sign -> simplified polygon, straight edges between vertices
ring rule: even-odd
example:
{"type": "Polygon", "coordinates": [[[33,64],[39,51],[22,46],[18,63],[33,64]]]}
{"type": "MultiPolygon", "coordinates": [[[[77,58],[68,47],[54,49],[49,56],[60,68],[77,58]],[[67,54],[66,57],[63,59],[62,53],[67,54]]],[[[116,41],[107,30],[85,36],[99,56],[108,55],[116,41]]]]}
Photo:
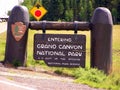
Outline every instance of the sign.
{"type": "Polygon", "coordinates": [[[34,59],[37,60],[44,60],[47,65],[49,66],[53,66],[70,67],[77,67],[82,66],[80,67],[85,67],[85,58],[86,50],[85,52],[86,48],[86,36],[84,35],[74,35],[58,34],[35,34],[34,39],[34,59]]]}
{"type": "Polygon", "coordinates": [[[42,6],[38,3],[30,10],[30,12],[34,17],[35,18],[39,21],[47,12],[47,10],[42,6]]]}
{"type": "Polygon", "coordinates": [[[16,41],[20,41],[24,35],[26,31],[26,25],[23,24],[23,22],[14,22],[16,23],[11,25],[12,30],[12,34],[16,41]]]}

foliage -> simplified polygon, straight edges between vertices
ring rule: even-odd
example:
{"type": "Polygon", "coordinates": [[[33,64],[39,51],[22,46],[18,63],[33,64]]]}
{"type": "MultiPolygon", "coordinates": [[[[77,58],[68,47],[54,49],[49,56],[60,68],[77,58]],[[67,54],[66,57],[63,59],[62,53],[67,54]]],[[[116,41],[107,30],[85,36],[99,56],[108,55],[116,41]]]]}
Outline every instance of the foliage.
{"type": "Polygon", "coordinates": [[[119,90],[120,88],[120,76],[119,76],[116,74],[111,74],[108,76],[107,76],[102,72],[96,69],[86,69],[78,68],[80,69],[76,70],[75,75],[76,79],[75,82],[80,83],[86,84],[96,88],[102,88],[112,90],[119,90]]]}
{"type": "MultiPolygon", "coordinates": [[[[120,21],[120,0],[23,0],[25,1],[21,4],[27,6],[29,10],[34,6],[36,2],[40,2],[48,11],[48,12],[43,18],[43,19],[52,21],[56,20],[71,21],[79,20],[82,21],[86,21],[84,20],[90,21],[92,15],[94,10],[98,7],[107,7],[111,11],[113,18],[114,23],[119,23],[120,21]]],[[[34,20],[32,16],[31,15],[31,20],[34,20]]]]}
{"type": "Polygon", "coordinates": [[[14,67],[18,67],[22,65],[20,61],[21,60],[14,59],[13,62],[12,62],[14,67]]]}
{"type": "MultiPolygon", "coordinates": [[[[90,17],[92,14],[91,8],[93,7],[92,0],[88,1],[86,0],[25,0],[23,4],[21,4],[27,6],[30,11],[30,7],[31,9],[33,5],[34,6],[36,2],[40,2],[41,1],[42,4],[48,11],[47,15],[42,19],[44,19],[52,21],[58,20],[61,19],[59,20],[69,21],[82,20],[86,20],[90,19],[90,17]],[[82,1],[83,3],[83,4],[81,3],[82,1]],[[88,15],[85,14],[88,13],[88,15]]],[[[31,18],[33,21],[32,17],[31,18]]]]}
{"type": "Polygon", "coordinates": [[[60,75],[71,76],[75,78],[75,83],[85,84],[95,88],[101,88],[111,90],[119,90],[120,88],[120,77],[118,73],[112,73],[109,75],[108,76],[101,71],[96,69],[88,68],[83,69],[85,68],[76,68],[78,69],[74,68],[71,69],[67,68],[54,68],[54,71],[55,73],[60,75]]]}

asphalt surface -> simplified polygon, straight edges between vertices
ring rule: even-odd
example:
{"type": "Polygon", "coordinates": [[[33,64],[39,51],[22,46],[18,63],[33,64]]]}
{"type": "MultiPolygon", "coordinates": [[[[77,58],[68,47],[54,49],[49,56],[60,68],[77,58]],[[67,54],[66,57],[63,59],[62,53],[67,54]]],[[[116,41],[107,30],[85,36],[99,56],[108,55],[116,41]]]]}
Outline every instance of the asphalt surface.
{"type": "Polygon", "coordinates": [[[88,85],[80,84],[72,83],[74,82],[74,78],[70,77],[63,76],[59,75],[57,75],[51,72],[47,73],[46,73],[47,71],[42,70],[39,68],[34,71],[22,70],[9,68],[5,68],[5,67],[1,65],[3,67],[0,67],[0,90],[104,90],[102,89],[98,89],[89,87],[88,85]]]}
{"type": "Polygon", "coordinates": [[[37,90],[37,89],[30,87],[22,85],[21,84],[7,79],[3,77],[0,77],[0,90],[37,90]]]}

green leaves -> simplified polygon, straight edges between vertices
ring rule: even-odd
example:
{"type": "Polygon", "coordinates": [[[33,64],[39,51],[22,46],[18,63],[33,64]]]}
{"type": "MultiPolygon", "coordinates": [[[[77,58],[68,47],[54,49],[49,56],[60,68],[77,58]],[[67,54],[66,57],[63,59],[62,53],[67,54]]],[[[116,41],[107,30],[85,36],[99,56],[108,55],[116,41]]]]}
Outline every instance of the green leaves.
{"type": "MultiPolygon", "coordinates": [[[[98,7],[107,7],[112,12],[114,23],[120,22],[120,8],[119,10],[120,5],[120,1],[118,0],[24,0],[23,6],[24,5],[28,7],[28,9],[30,9],[38,2],[40,2],[42,6],[43,5],[48,11],[48,12],[43,19],[53,21],[61,20],[62,22],[62,20],[67,21],[72,21],[76,20],[81,21],[90,21],[92,15],[94,10],[98,7]]],[[[33,17],[30,17],[32,21],[33,19],[34,21],[33,17]]]]}

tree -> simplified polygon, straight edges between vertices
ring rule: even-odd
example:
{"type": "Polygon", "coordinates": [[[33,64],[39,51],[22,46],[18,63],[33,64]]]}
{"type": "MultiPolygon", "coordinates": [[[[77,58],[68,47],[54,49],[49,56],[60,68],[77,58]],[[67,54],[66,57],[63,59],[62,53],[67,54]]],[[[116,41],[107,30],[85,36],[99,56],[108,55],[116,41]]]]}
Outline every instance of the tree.
{"type": "Polygon", "coordinates": [[[80,6],[79,15],[81,21],[85,21],[87,17],[86,15],[87,9],[87,4],[86,0],[80,0],[80,4],[79,8],[80,6]]]}
{"type": "MultiPolygon", "coordinates": [[[[98,7],[105,7],[109,9],[112,13],[113,18],[115,23],[116,23],[120,22],[120,0],[24,0],[24,1],[23,5],[27,6],[29,10],[34,6],[36,2],[40,2],[48,11],[48,12],[43,18],[43,19],[56,21],[57,20],[72,21],[76,20],[83,21],[90,21],[90,20],[92,16],[93,10],[94,10],[98,7]]],[[[33,20],[33,18],[31,15],[31,19],[33,20]]]]}
{"type": "Polygon", "coordinates": [[[90,20],[92,16],[93,11],[93,7],[92,0],[87,0],[87,5],[86,10],[87,8],[86,15],[87,21],[91,21],[90,20]]]}
{"type": "Polygon", "coordinates": [[[72,5],[73,1],[74,0],[69,0],[71,1],[66,0],[66,4],[64,4],[64,11],[65,9],[64,13],[65,11],[64,15],[65,21],[73,21],[73,3],[72,5]]]}

